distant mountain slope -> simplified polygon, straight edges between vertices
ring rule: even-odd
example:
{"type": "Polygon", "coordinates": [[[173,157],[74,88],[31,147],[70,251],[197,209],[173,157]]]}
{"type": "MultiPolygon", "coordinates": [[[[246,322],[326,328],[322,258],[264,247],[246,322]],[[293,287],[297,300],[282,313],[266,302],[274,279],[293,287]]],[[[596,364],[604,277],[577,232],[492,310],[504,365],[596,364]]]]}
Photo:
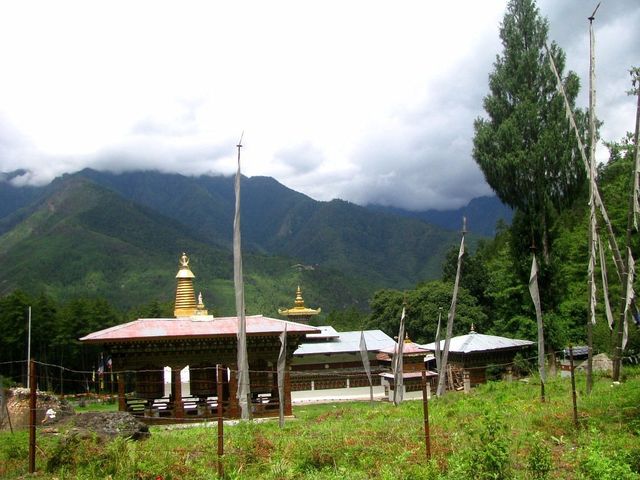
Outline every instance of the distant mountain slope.
{"type": "MultiPolygon", "coordinates": [[[[233,177],[213,176],[188,177],[177,174],[167,174],[151,171],[116,174],[86,169],[77,174],[109,188],[136,202],[149,207],[188,225],[218,244],[230,246],[232,241],[235,194],[233,177]]],[[[243,177],[241,193],[242,211],[242,235],[245,246],[258,251],[270,251],[277,247],[278,239],[300,225],[293,219],[310,213],[310,208],[319,203],[304,195],[289,189],[270,177],[243,177]]]]}
{"type": "MultiPolygon", "coordinates": [[[[438,278],[441,273],[441,266],[446,250],[458,242],[458,235],[420,221],[389,213],[383,214],[343,201],[319,202],[284,186],[271,177],[242,178],[242,236],[245,249],[270,254],[283,255],[299,259],[303,263],[340,269],[348,275],[354,274],[366,278],[378,287],[407,288],[422,280],[438,278]]],[[[182,222],[218,245],[229,246],[232,239],[234,196],[233,177],[208,176],[192,177],[154,172],[141,172],[117,174],[84,170],[78,174],[110,188],[133,200],[182,222]]]]}
{"type": "MultiPolygon", "coordinates": [[[[232,177],[193,177],[155,172],[109,173],[85,170],[76,174],[66,175],[37,190],[37,200],[0,218],[0,270],[0,294],[15,283],[10,276],[22,270],[20,285],[37,286],[65,295],[107,291],[110,298],[126,304],[141,303],[163,291],[161,299],[171,298],[174,280],[165,276],[173,271],[176,255],[186,250],[204,261],[212,271],[204,273],[205,278],[221,296],[214,301],[232,307],[230,250],[235,197],[232,177]],[[18,258],[25,264],[12,265],[10,260],[18,258]],[[118,290],[107,287],[121,282],[118,290]]],[[[242,237],[249,289],[254,289],[255,304],[270,305],[295,286],[296,279],[305,278],[305,289],[317,288],[325,307],[362,303],[378,288],[412,288],[417,282],[439,278],[445,252],[459,242],[459,235],[416,219],[390,213],[381,213],[343,201],[319,202],[286,187],[269,177],[243,178],[242,189],[242,237]],[[307,266],[299,271],[290,267],[298,263],[307,266]]],[[[0,190],[17,194],[0,183],[0,190]]],[[[475,236],[469,235],[469,244],[473,246],[475,236]]]]}
{"type": "Polygon", "coordinates": [[[26,206],[36,199],[43,191],[42,187],[23,186],[17,187],[8,182],[16,176],[24,173],[24,171],[19,170],[14,172],[6,173],[0,172],[0,219],[26,206]]]}
{"type": "MultiPolygon", "coordinates": [[[[63,300],[78,296],[102,296],[119,306],[128,307],[157,300],[170,302],[175,294],[175,274],[179,253],[186,250],[191,256],[193,269],[197,276],[196,287],[204,292],[207,304],[218,315],[229,315],[234,313],[232,256],[228,250],[212,246],[187,227],[148,208],[136,204],[82,177],[68,176],[55,182],[49,195],[17,214],[22,219],[0,238],[0,295],[19,287],[33,292],[43,291],[63,300]]],[[[323,268],[311,272],[292,268],[293,260],[281,257],[255,255],[248,252],[245,256],[245,280],[248,312],[277,316],[277,308],[292,304],[295,288],[300,282],[309,290],[306,299],[311,304],[320,304],[328,311],[354,304],[364,306],[372,288],[365,280],[348,277],[339,272],[323,268]]]]}
{"type": "Polygon", "coordinates": [[[438,278],[441,272],[442,263],[445,253],[457,241],[456,235],[419,221],[386,214],[375,213],[365,208],[340,200],[321,202],[299,227],[283,238],[277,250],[287,252],[308,262],[344,269],[371,279],[376,285],[400,288],[408,288],[420,280],[438,278]]]}
{"type": "Polygon", "coordinates": [[[496,223],[502,219],[509,225],[513,216],[513,211],[495,196],[485,196],[472,199],[465,207],[451,210],[430,210],[414,212],[393,207],[385,207],[378,205],[371,205],[367,206],[374,211],[392,213],[398,215],[419,219],[428,223],[450,230],[459,231],[462,225],[462,217],[467,217],[467,228],[469,232],[491,237],[495,235],[496,223]]]}

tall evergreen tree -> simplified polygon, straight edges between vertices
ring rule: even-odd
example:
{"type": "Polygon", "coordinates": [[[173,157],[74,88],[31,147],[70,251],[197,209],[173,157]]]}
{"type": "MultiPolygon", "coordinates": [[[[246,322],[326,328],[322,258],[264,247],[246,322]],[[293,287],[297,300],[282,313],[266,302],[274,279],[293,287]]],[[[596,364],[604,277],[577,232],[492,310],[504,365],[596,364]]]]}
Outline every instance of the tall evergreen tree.
{"type": "MultiPolygon", "coordinates": [[[[547,41],[548,21],[540,15],[534,0],[510,0],[500,29],[503,51],[497,58],[489,78],[490,93],[484,98],[484,108],[489,118],[478,118],[474,124],[475,131],[473,157],[482,170],[487,181],[502,201],[513,208],[523,221],[517,222],[522,230],[513,235],[515,250],[524,253],[532,243],[541,248],[544,261],[548,262],[551,242],[550,233],[558,211],[571,204],[585,186],[586,174],[578,153],[576,141],[566,118],[562,97],[557,93],[555,80],[544,47],[547,41]]],[[[573,72],[569,72],[563,81],[572,107],[579,90],[579,79],[573,72]]],[[[561,76],[565,63],[565,54],[553,42],[550,49],[561,76]]],[[[585,114],[579,111],[577,117],[583,129],[585,124],[585,114]]]]}

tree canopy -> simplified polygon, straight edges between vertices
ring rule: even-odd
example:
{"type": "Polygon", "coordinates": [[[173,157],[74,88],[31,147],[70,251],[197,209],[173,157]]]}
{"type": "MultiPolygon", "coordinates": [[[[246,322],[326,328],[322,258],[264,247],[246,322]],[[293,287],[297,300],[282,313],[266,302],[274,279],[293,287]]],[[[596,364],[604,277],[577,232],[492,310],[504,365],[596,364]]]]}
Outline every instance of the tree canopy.
{"type": "MultiPolygon", "coordinates": [[[[497,58],[489,78],[489,94],[483,99],[487,118],[478,118],[473,125],[475,130],[473,156],[483,172],[487,181],[502,201],[512,207],[523,219],[520,223],[522,230],[514,239],[524,239],[528,246],[534,243],[543,249],[545,261],[548,260],[550,244],[549,234],[559,210],[570,205],[585,186],[586,174],[578,153],[575,137],[566,118],[563,100],[556,88],[556,81],[549,67],[549,60],[545,52],[548,32],[548,21],[541,16],[533,0],[510,0],[500,29],[503,51],[497,58]]],[[[564,86],[573,108],[579,89],[579,79],[572,71],[564,79],[564,86]]],[[[565,53],[553,42],[550,49],[561,77],[565,64],[565,53]]],[[[576,111],[579,125],[584,129],[585,117],[583,112],[576,111]]]]}

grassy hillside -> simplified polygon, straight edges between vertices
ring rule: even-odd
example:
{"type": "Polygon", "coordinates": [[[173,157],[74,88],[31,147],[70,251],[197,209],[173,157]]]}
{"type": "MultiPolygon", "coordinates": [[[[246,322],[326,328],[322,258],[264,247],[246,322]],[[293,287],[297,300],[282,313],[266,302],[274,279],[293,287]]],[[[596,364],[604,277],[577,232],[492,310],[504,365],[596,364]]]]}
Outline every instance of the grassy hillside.
{"type": "MultiPolygon", "coordinates": [[[[154,172],[115,174],[86,170],[76,174],[64,176],[30,194],[37,200],[17,208],[24,199],[14,199],[14,210],[0,219],[0,296],[20,287],[30,293],[46,293],[61,302],[79,296],[103,296],[115,305],[126,308],[154,301],[171,301],[174,293],[175,258],[184,250],[192,256],[194,269],[206,300],[216,314],[229,314],[234,312],[230,250],[234,203],[233,179],[229,177],[192,177],[154,172]]],[[[366,309],[368,299],[376,289],[384,287],[409,288],[417,282],[439,277],[444,253],[458,241],[457,235],[412,219],[372,211],[344,201],[319,202],[287,188],[270,177],[254,177],[243,180],[242,227],[248,311],[275,314],[278,306],[289,305],[298,282],[304,287],[309,305],[320,305],[326,313],[337,308],[354,307],[366,309]]],[[[5,183],[0,183],[0,190],[10,196],[16,192],[5,183]]]]}
{"type": "MultiPolygon", "coordinates": [[[[18,287],[30,293],[43,292],[60,301],[81,297],[103,297],[119,307],[126,308],[155,301],[164,302],[173,300],[178,257],[183,250],[189,253],[196,278],[196,289],[202,290],[206,302],[216,315],[230,315],[234,313],[232,255],[228,249],[215,246],[187,226],[131,201],[82,177],[70,176],[59,182],[52,195],[4,220],[12,226],[0,239],[0,296],[18,287]]],[[[299,262],[290,258],[248,253],[244,254],[247,308],[249,312],[275,316],[278,308],[292,304],[296,285],[305,286],[307,303],[321,306],[327,311],[353,304],[364,306],[373,287],[367,282],[324,267],[306,270],[291,267],[299,262]]]]}
{"type": "MultiPolygon", "coordinates": [[[[584,377],[578,377],[579,428],[574,428],[569,379],[554,378],[547,382],[547,403],[540,403],[538,382],[490,383],[473,390],[471,394],[450,393],[429,403],[432,461],[425,459],[422,401],[406,401],[398,407],[385,402],[370,406],[368,402],[294,406],[295,420],[288,420],[283,430],[279,429],[276,421],[225,426],[225,448],[224,465],[226,478],[241,479],[510,479],[567,479],[632,480],[640,478],[640,446],[637,441],[640,430],[638,396],[640,389],[639,371],[627,371],[628,377],[621,385],[613,386],[608,378],[597,378],[593,394],[584,396],[584,377]]],[[[106,444],[90,438],[65,443],[60,437],[38,433],[37,467],[41,475],[72,479],[105,477],[114,479],[205,479],[216,478],[216,426],[200,426],[186,429],[152,428],[151,438],[143,442],[117,441],[106,444]],[[43,473],[50,459],[58,460],[58,465],[43,473]]],[[[0,477],[19,478],[26,473],[27,432],[0,435],[0,477]]]]}

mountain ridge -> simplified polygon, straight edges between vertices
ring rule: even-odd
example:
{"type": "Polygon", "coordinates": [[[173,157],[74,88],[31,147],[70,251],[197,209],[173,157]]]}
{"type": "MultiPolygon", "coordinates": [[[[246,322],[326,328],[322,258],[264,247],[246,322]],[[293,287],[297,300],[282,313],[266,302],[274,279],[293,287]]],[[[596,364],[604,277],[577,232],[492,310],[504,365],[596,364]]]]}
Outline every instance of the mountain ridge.
{"type": "Polygon", "coordinates": [[[502,221],[510,225],[513,215],[513,210],[504,204],[495,196],[481,196],[473,199],[466,205],[457,209],[438,210],[434,209],[419,211],[411,211],[396,207],[385,206],[374,204],[370,204],[366,207],[379,212],[385,212],[412,218],[416,218],[448,230],[460,231],[462,227],[462,217],[467,218],[467,231],[490,237],[495,236],[498,222],[502,221]]]}
{"type": "MultiPolygon", "coordinates": [[[[15,201],[13,211],[0,220],[0,292],[6,292],[10,285],[44,289],[65,297],[71,293],[105,293],[112,300],[124,294],[123,303],[131,305],[136,295],[141,299],[155,299],[154,286],[159,288],[165,301],[171,296],[175,255],[188,250],[216,270],[205,274],[204,283],[217,290],[213,300],[226,311],[232,310],[231,253],[234,198],[233,177],[193,177],[155,172],[111,173],[88,170],[65,175],[15,201]],[[62,251],[72,256],[75,248],[84,264],[76,266],[81,278],[69,278],[62,251]],[[23,282],[8,282],[8,276],[21,275],[10,263],[10,258],[18,258],[33,271],[23,282]],[[122,284],[140,293],[109,288],[118,281],[118,275],[123,276],[122,284]],[[30,262],[28,251],[46,268],[30,262]],[[112,252],[112,259],[104,252],[112,252]],[[55,286],[45,285],[50,280],[55,286]]],[[[316,298],[312,292],[308,300],[321,299],[326,309],[357,303],[362,309],[373,292],[380,288],[409,288],[419,282],[440,277],[442,262],[447,251],[459,242],[459,236],[416,218],[408,218],[389,212],[379,212],[341,200],[319,202],[286,187],[271,177],[242,177],[242,235],[248,290],[257,298],[253,304],[273,311],[275,303],[285,306],[297,282],[304,280],[306,286],[320,290],[316,298]],[[312,265],[313,269],[291,269],[296,264],[312,265]]],[[[0,194],[15,192],[0,181],[0,194]]],[[[471,235],[468,241],[472,247],[479,237],[471,235]]]]}

